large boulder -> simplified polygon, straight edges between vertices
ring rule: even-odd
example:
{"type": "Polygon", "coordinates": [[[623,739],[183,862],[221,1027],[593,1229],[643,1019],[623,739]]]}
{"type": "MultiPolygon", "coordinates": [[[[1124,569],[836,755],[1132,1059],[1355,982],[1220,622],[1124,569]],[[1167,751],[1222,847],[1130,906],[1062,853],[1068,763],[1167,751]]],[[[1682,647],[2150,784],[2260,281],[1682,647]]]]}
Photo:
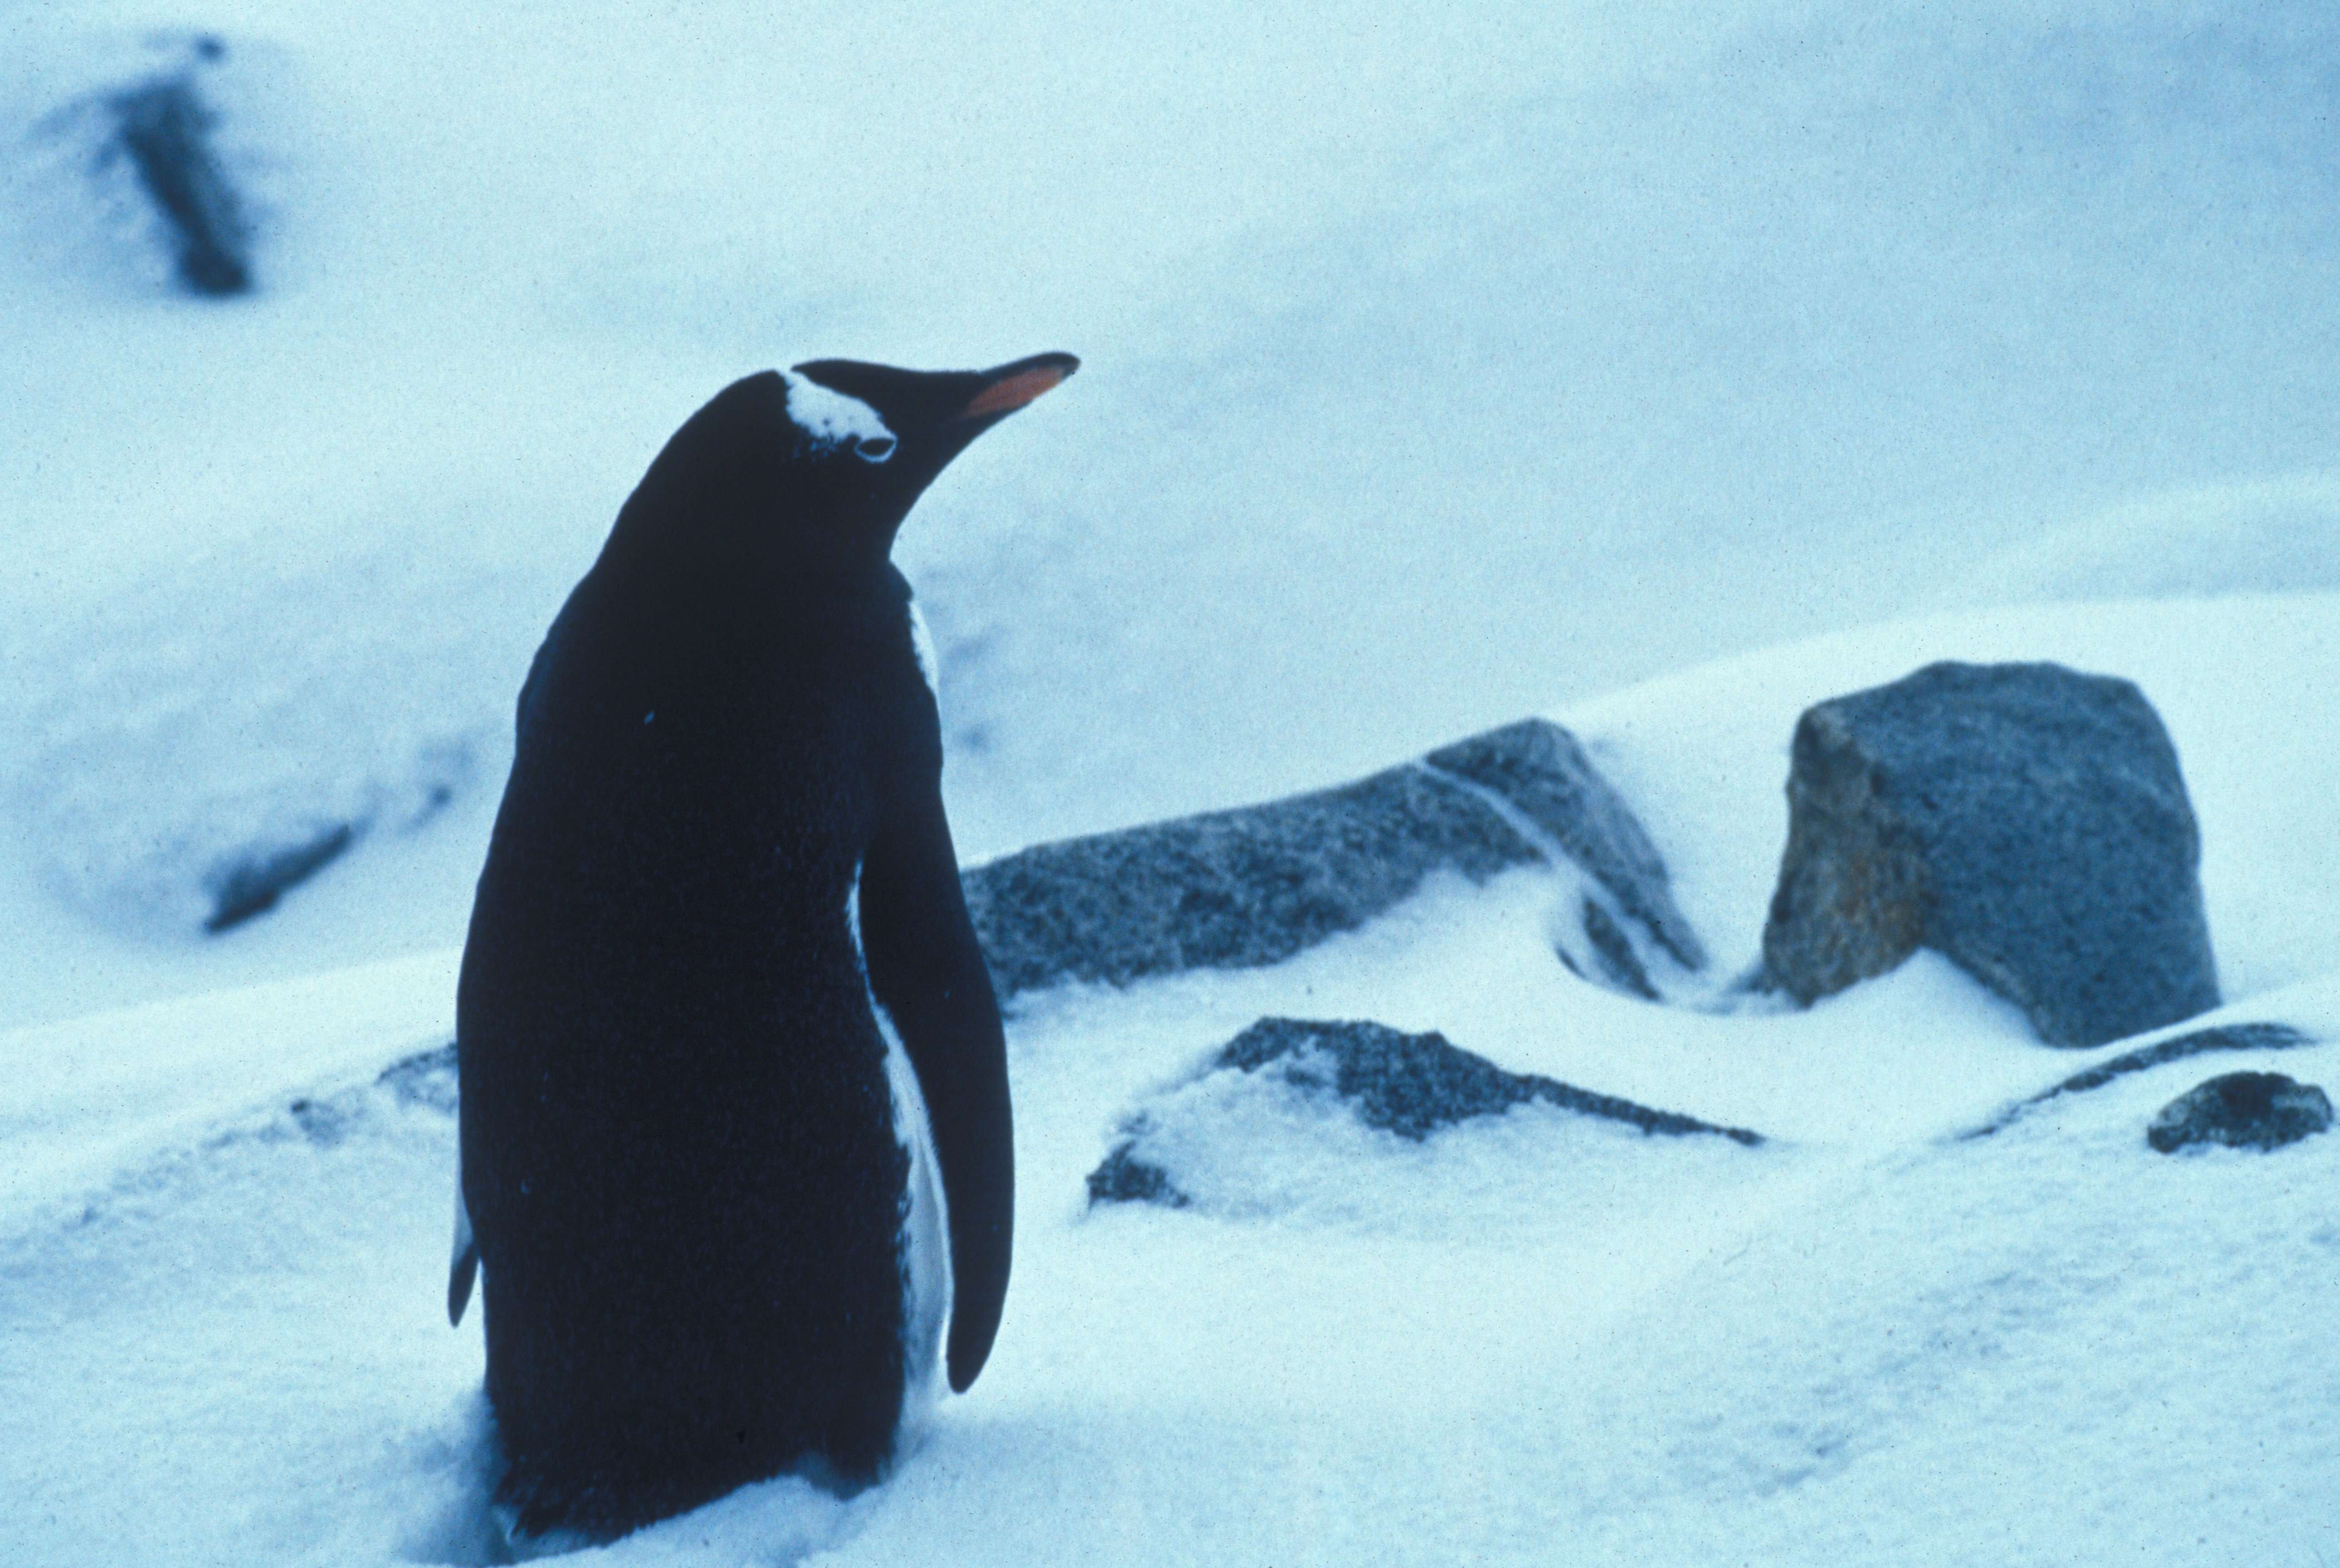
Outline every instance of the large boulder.
{"type": "Polygon", "coordinates": [[[2023,1011],[2046,1042],[2088,1047],[2180,1021],[2219,1003],[2198,874],[2199,836],[2174,749],[2157,715],[2133,683],[2044,664],[1979,666],[1941,662],[1889,685],[1820,704],[1803,714],[1793,740],[1788,842],[1763,939],[1763,981],[1807,1003],[1898,965],[1920,945],[1938,950],[2023,1011]]]}
{"type": "Polygon", "coordinates": [[[1480,883],[1512,867],[1543,864],[1570,870],[1582,880],[1577,965],[1621,988],[1654,995],[1649,970],[1667,962],[1696,969],[1705,955],[1671,899],[1662,861],[1631,813],[1562,728],[1530,719],[1345,785],[1270,803],[1033,847],[967,872],[964,880],[970,913],[1003,996],[1066,978],[1118,984],[1199,967],[1245,968],[1274,963],[1387,911],[1442,869],[1480,883]]]}
{"type": "Polygon", "coordinates": [[[1363,1127],[1419,1144],[1443,1129],[1532,1103],[1661,1136],[1712,1135],[1751,1147],[1764,1140],[1748,1129],[1721,1127],[1535,1075],[1512,1073],[1433,1033],[1408,1034],[1369,1021],[1331,1022],[1265,1017],[1230,1041],[1189,1079],[1170,1087],[1123,1121],[1121,1139],[1087,1179],[1090,1204],[1138,1200],[1185,1208],[1192,1185],[1225,1182],[1232,1166],[1258,1151],[1227,1152],[1227,1141],[1288,1133],[1258,1115],[1263,1101],[1304,1127],[1336,1106],[1363,1127]]]}

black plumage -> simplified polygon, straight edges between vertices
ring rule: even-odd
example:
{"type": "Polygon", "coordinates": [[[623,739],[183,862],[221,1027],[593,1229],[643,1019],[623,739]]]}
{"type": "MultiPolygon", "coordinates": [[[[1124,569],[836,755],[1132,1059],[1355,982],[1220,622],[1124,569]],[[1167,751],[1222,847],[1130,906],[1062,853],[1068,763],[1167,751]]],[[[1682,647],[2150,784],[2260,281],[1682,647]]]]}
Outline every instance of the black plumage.
{"type": "Polygon", "coordinates": [[[479,887],[458,994],[463,1210],[449,1306],[460,1317],[474,1261],[484,1270],[488,1392],[509,1465],[499,1496],[521,1534],[565,1529],[603,1538],[807,1463],[853,1484],[875,1476],[892,1453],[906,1396],[906,1221],[910,1159],[897,1133],[877,1001],[897,1030],[923,1094],[950,1224],[949,1383],[964,1390],[987,1356],[1005,1296],[1013,1223],[1012,1136],[1003,1038],[993,991],[964,905],[940,794],[940,727],[915,649],[909,588],[887,557],[897,526],[926,486],[978,433],[1071,373],[1077,361],[1052,354],[981,372],[931,373],[830,360],[739,380],[687,421],[653,463],[538,653],[519,705],[516,757],[479,887]]]}

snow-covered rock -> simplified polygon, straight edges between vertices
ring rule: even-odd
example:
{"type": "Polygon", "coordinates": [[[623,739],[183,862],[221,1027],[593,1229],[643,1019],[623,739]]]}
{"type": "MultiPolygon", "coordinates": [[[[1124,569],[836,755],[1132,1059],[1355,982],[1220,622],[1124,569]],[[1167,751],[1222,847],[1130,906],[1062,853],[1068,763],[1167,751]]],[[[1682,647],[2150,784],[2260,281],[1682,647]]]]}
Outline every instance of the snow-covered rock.
{"type": "Polygon", "coordinates": [[[1472,793],[1420,768],[1406,764],[1337,788],[1250,807],[1209,814],[1026,849],[977,869],[966,877],[968,907],[1002,993],[1024,991],[1066,978],[1120,984],[1197,967],[1254,967],[1274,963],[1385,911],[1413,892],[1432,871],[1449,867],[1478,882],[1538,858],[1532,844],[1472,793]]]}
{"type": "Polygon", "coordinates": [[[2218,1052],[2273,1052],[2318,1045],[2319,1040],[2288,1025],[2260,1021],[2223,1024],[2172,1035],[2104,1060],[2008,1107],[1988,1120],[1961,1135],[1968,1138],[1989,1137],[2046,1102],[2101,1089],[2119,1079],[2193,1056],[2218,1052]]]}
{"type": "Polygon", "coordinates": [[[1571,911],[1583,934],[1560,941],[1570,966],[1643,994],[1653,994],[1648,972],[1666,962],[1692,970],[1705,962],[1698,939],[1672,902],[1663,861],[1621,797],[1601,776],[1572,736],[1551,722],[1532,719],[1472,738],[1347,785],[1251,806],[1028,848],[967,873],[967,904],[1003,994],[1070,979],[1120,984],[1198,967],[1244,968],[1274,963],[1388,910],[1443,868],[1479,883],[1509,868],[1540,863],[1574,871],[1585,886],[1571,911]]]}
{"type": "MultiPolygon", "coordinates": [[[[1755,1131],[1723,1127],[1590,1091],[1536,1074],[1508,1072],[1435,1032],[1409,1034],[1365,1021],[1330,1022],[1264,1017],[1218,1050],[1198,1072],[1152,1098],[1122,1123],[1123,1139],[1086,1179],[1090,1204],[1143,1200],[1185,1208],[1204,1193],[1220,1208],[1254,1208],[1274,1200],[1272,1194],[1246,1188],[1249,1174],[1274,1169],[1284,1150],[1250,1142],[1261,1137],[1278,1142],[1277,1124],[1324,1146],[1344,1141],[1340,1107],[1363,1129],[1419,1145],[1442,1129],[1532,1105],[1637,1129],[1642,1135],[1713,1134],[1752,1148],[1764,1140],[1755,1131]]],[[[1376,1185],[1372,1151],[1395,1146],[1368,1138],[1353,1140],[1364,1154],[1354,1174],[1363,1192],[1376,1185]]]]}
{"type": "Polygon", "coordinates": [[[2212,1144],[2270,1150],[2328,1129],[2334,1119],[2333,1106],[2321,1086],[2301,1083],[2281,1073],[2240,1071],[2212,1078],[2169,1103],[2154,1119],[2146,1134],[2151,1148],[2166,1154],[2195,1145],[2212,1144]]]}
{"type": "MultiPolygon", "coordinates": [[[[2331,798],[2335,763],[2311,718],[2340,656],[2340,601],[2060,607],[1882,627],[1689,672],[1559,715],[1636,808],[1721,972],[1751,962],[1780,840],[1780,743],[1811,702],[1938,656],[2048,656],[2138,674],[2183,746],[2207,843],[2205,875],[2246,1000],[2211,1019],[2070,1056],[2043,1052],[2018,1012],[1935,952],[1801,1011],[1653,1007],[1572,978],[1552,959],[1548,921],[1585,883],[1539,860],[1477,882],[1443,868],[1379,916],[1271,965],[1027,992],[1008,1026],[1017,1116],[1017,1274],[994,1364],[886,1484],[843,1502],[786,1477],[606,1548],[609,1563],[1086,1563],[1138,1539],[1167,1568],[1247,1558],[1357,1564],[1548,1561],[1554,1540],[1588,1565],[1771,1560],[1906,1565],[1954,1539],[2000,1543],[2006,1562],[2192,1563],[2205,1515],[2262,1557],[2295,1544],[2298,1498],[2334,1495],[2340,1233],[2328,1209],[2340,1139],[2310,1138],[2274,1159],[2162,1159],[2140,1134],[2199,1057],[2330,1085],[2340,1052],[2340,954],[2319,920],[2340,851],[2297,804],[2331,798]],[[1193,1076],[1255,1019],[1360,1018],[1462,1043],[1505,1078],[1581,1084],[1767,1138],[1663,1137],[1533,1099],[1412,1139],[1366,1124],[1353,1102],[1280,1080],[1284,1063],[1193,1076]],[[1088,1203],[1086,1184],[1132,1107],[1161,1108],[1182,1083],[1191,1099],[1154,1147],[1190,1204],[1088,1203]]],[[[456,1147],[448,1062],[456,952],[0,1033],[0,1558],[55,1563],[482,1563],[495,1464],[475,1318],[449,1330],[443,1296],[456,1147]]],[[[342,925],[379,904],[388,834],[287,902],[342,925]]],[[[274,918],[190,950],[204,964],[299,929],[274,918]]]]}
{"type": "MultiPolygon", "coordinates": [[[[1611,979],[1644,996],[1655,996],[1642,952],[1651,939],[1682,970],[1698,971],[1707,963],[1703,945],[1674,902],[1665,863],[1625,800],[1596,768],[1575,736],[1555,723],[1527,719],[1430,753],[1425,764],[1489,791],[1498,810],[1516,816],[1552,864],[1574,864],[1598,885],[1585,890],[1575,916],[1598,967],[1611,979]]],[[[1560,951],[1572,968],[1581,967],[1564,940],[1560,951]]]]}
{"type": "Polygon", "coordinates": [[[1793,740],[1788,842],[1763,939],[1764,981],[1807,1003],[1897,965],[1921,945],[1938,950],[2025,1011],[2044,1040],[2060,1046],[2096,1045],[2186,1019],[2219,1003],[2198,869],[2201,842],[2175,750],[2158,716],[2135,684],[2042,663],[1978,666],[1941,661],[1889,685],[1820,704],[1803,714],[1793,740]]]}

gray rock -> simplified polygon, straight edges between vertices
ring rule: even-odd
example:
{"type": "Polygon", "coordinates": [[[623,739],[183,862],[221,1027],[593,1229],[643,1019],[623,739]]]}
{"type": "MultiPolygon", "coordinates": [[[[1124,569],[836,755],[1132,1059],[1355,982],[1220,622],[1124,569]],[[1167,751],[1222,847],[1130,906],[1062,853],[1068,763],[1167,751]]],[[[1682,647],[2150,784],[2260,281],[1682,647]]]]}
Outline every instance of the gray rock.
{"type": "Polygon", "coordinates": [[[1793,742],[1789,839],[1763,940],[1763,981],[1807,1003],[1898,965],[1920,945],[1938,949],[2024,1011],[2046,1042],[2087,1047],[2172,1023],[2217,1005],[2218,995],[2198,876],[2199,838],[2173,746],[2152,707],[2132,683],[2043,664],[1975,666],[1942,662],[1889,685],[1819,705],[1801,716],[1793,742]]]}
{"type": "Polygon", "coordinates": [[[1030,848],[967,873],[968,906],[996,981],[1007,993],[1066,977],[1125,984],[1144,977],[1200,967],[1255,967],[1275,962],[1338,932],[1353,929],[1410,894],[1434,870],[1450,866],[1476,882],[1539,859],[1534,846],[1465,790],[1409,765],[1344,786],[1252,807],[1200,815],[1030,848]]]}
{"type": "MultiPolygon", "coordinates": [[[[1662,1000],[1628,935],[1597,902],[1589,898],[1582,901],[1577,916],[1595,962],[1611,985],[1649,1001],[1662,1000]]],[[[1583,977],[1575,962],[1564,947],[1558,952],[1562,962],[1583,977]]]]}
{"type": "Polygon", "coordinates": [[[2062,1096],[2090,1091],[2129,1074],[2202,1053],[2296,1049],[2319,1043],[2315,1038],[2284,1024],[2255,1021],[2193,1031],[2113,1057],[2007,1108],[1986,1123],[1961,1135],[1965,1139],[1986,1137],[2002,1130],[2032,1108],[2062,1096]]]}
{"type": "MultiPolygon", "coordinates": [[[[1478,883],[1515,866],[1571,861],[1614,902],[1621,918],[1687,968],[1704,962],[1696,937],[1671,902],[1663,864],[1640,824],[1563,729],[1528,720],[1344,786],[1271,803],[1034,847],[967,872],[964,880],[970,913],[1003,996],[1066,978],[1118,984],[1196,968],[1240,968],[1270,965],[1369,920],[1411,895],[1432,873],[1448,868],[1478,883]]],[[[1652,993],[1619,921],[1588,904],[1611,927],[1588,940],[1626,948],[1627,965],[1601,964],[1611,984],[1652,993]]]]}
{"type": "MultiPolygon", "coordinates": [[[[1744,1129],[1726,1128],[1584,1090],[1539,1075],[1509,1073],[1483,1058],[1455,1047],[1440,1033],[1407,1034],[1368,1021],[1330,1022],[1264,1017],[1226,1044],[1188,1084],[1222,1071],[1266,1076],[1301,1096],[1330,1096],[1346,1103],[1363,1124],[1418,1142],[1437,1129],[1532,1102],[1636,1127],[1646,1135],[1716,1135],[1751,1148],[1764,1142],[1760,1135],[1744,1129]]],[[[1148,1137],[1157,1127],[1152,1112],[1141,1111],[1123,1124],[1124,1139],[1087,1178],[1090,1204],[1138,1200],[1185,1208],[1188,1200],[1165,1170],[1147,1158],[1148,1137]]]]}
{"type": "Polygon", "coordinates": [[[1192,1199],[1173,1185],[1166,1171],[1137,1155],[1137,1138],[1149,1129],[1141,1122],[1125,1129],[1134,1135],[1114,1149],[1101,1164],[1086,1178],[1089,1204],[1143,1201],[1171,1208],[1188,1208],[1192,1199]]]}
{"type": "Polygon", "coordinates": [[[2189,1146],[2211,1143],[2269,1150],[2329,1129],[2335,1118],[2331,1102],[2320,1086],[2301,1084],[2283,1074],[2245,1071],[2226,1074],[2207,1080],[2164,1107],[2149,1126],[2147,1136],[2151,1148],[2166,1154],[2189,1146]]]}
{"type": "Polygon", "coordinates": [[[243,293],[253,288],[249,227],[237,194],[210,143],[217,117],[202,99],[197,71],[224,56],[224,44],[207,35],[195,40],[183,67],[128,87],[106,100],[116,133],[106,155],[125,157],[170,233],[176,253],[176,271],[183,284],[193,292],[218,298],[243,293]]]}
{"type": "Polygon", "coordinates": [[[313,877],[353,845],[363,823],[337,823],[319,828],[313,835],[295,843],[253,848],[216,867],[204,883],[214,907],[203,924],[206,932],[218,935],[273,909],[286,892],[313,877]]]}
{"type": "Polygon", "coordinates": [[[1488,789],[1517,809],[1565,854],[1607,889],[1625,913],[1645,924],[1684,969],[1700,970],[1707,961],[1702,946],[1671,897],[1669,876],[1661,857],[1624,800],[1595,768],[1574,736],[1561,726],[1530,719],[1433,751],[1425,760],[1429,765],[1488,789]]]}

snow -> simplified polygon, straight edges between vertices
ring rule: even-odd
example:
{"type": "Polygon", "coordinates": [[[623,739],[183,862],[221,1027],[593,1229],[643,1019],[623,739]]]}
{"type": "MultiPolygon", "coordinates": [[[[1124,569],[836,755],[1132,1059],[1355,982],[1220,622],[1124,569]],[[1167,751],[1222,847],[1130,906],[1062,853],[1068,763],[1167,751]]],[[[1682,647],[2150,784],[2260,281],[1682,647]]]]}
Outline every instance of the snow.
{"type": "Polygon", "coordinates": [[[569,5],[519,20],[444,4],[0,0],[0,464],[12,551],[0,625],[0,1558],[53,1563],[473,1562],[488,1554],[478,1322],[443,1326],[452,1121],[374,1075],[450,1035],[454,967],[530,650],[665,436],[738,375],[834,354],[942,368],[1069,349],[1086,373],[975,446],[922,502],[897,550],[952,669],[947,790],[960,849],[977,859],[1037,840],[1337,782],[1536,710],[1567,723],[1644,820],[1715,962],[1654,1007],[1572,979],[1549,945],[1566,876],[1436,883],[1378,922],[1274,969],[1030,996],[1011,1021],[1022,1210],[1016,1279],[994,1360],[886,1485],[843,1504],[788,1479],[749,1489],[601,1553],[613,1563],[2179,1562],[2340,1558],[2337,1139],[2164,1159],[2142,1141],[2152,1111],[2215,1071],[2266,1068],[2333,1087],[2340,991],[2332,694],[2340,688],[2340,301],[2330,288],[2334,17],[2313,3],[1651,6],[1348,0],[1283,15],[1204,2],[1130,14],[1068,5],[569,5]],[[2175,1062],[2037,1107],[1987,1139],[1957,1136],[2106,1054],[2043,1050],[2013,1011],[1930,955],[1802,1013],[1735,1004],[1784,841],[1786,744],[1800,707],[1941,658],[2048,658],[2137,680],[2169,725],[2194,801],[2226,1018],[2293,1023],[2319,1043],[2175,1062]],[[1502,1065],[1766,1134],[1762,1149],[1626,1136],[1532,1106],[1415,1144],[1237,1094],[1187,1124],[1215,1187],[1193,1210],[1085,1208],[1084,1184],[1125,1114],[1268,1012],[1433,1030],[1502,1065]],[[186,64],[196,27],[228,47],[195,74],[258,227],[253,297],[183,299],[123,162],[96,169],[106,93],[186,64]],[[203,936],[223,868],[348,827],[351,848],[262,918],[203,936]]]}
{"type": "Polygon", "coordinates": [[[659,14],[589,3],[521,23],[420,0],[351,14],[308,0],[221,0],[198,19],[131,0],[0,5],[0,377],[15,568],[1,584],[0,909],[14,932],[0,1006],[22,1023],[458,942],[529,652],[665,435],[738,374],[828,353],[948,367],[1063,346],[1094,373],[982,440],[923,501],[900,547],[954,676],[948,791],[967,854],[1349,778],[1472,730],[1722,655],[1946,604],[2335,586],[2326,547],[2340,313],[2322,263],[2340,184],[2323,150],[2333,18],[2304,5],[1699,8],[1352,0],[1275,18],[1207,4],[1111,17],[1073,5],[872,5],[788,14],[702,2],[659,14]],[[109,86],[183,64],[196,21],[227,45],[198,75],[258,223],[255,295],[223,304],[176,298],[121,169],[88,180],[109,86]],[[343,860],[229,944],[198,936],[205,879],[241,847],[363,821],[343,860]]]}
{"type": "MultiPolygon", "coordinates": [[[[2216,1071],[2266,1069],[2329,1084],[2340,1069],[2336,939],[2216,915],[2247,898],[2313,898],[2331,867],[2288,837],[2264,792],[2328,800],[2340,765],[2291,705],[2329,678],[2340,595],[2016,610],[1896,624],[1727,661],[1561,711],[1642,811],[1726,976],[1753,959],[1764,862],[1778,853],[1787,722],[1815,684],[1846,685],[1925,657],[2012,647],[2137,673],[2168,716],[2198,794],[2218,944],[2233,1004],[2207,1019],[2288,1022],[2315,1043],[2181,1060],[2039,1104],[1988,1138],[1962,1138],[2017,1101],[2141,1042],[2051,1051],[2009,1008],[1931,953],[1806,1011],[1647,1005],[1571,977],[1545,935],[1570,877],[1519,870],[1480,888],[1445,875],[1383,919],[1275,967],[1032,994],[1010,1020],[1021,1217],[1016,1280],[993,1362],[883,1486],[844,1503],[783,1478],[600,1550],[610,1563],[1086,1563],[1138,1546],[1158,1563],[1569,1561],[2198,1561],[2214,1548],[2285,1562],[2340,1548],[2340,1374],[2328,1294],[2340,1281],[2340,1138],[2261,1154],[2154,1155],[2143,1129],[2158,1106],[2216,1071]],[[1086,1207],[1085,1182],[1128,1113],[1269,1012],[1433,1029],[1502,1064],[1767,1134],[1766,1145],[1650,1137],[1529,1105],[1413,1143],[1226,1074],[1178,1118],[1182,1181],[1201,1171],[1194,1208],[1086,1207]],[[2223,737],[2256,765],[2206,766],[2223,737]]],[[[228,995],[204,996],[0,1036],[0,1060],[38,1067],[0,1109],[14,1199],[0,1234],[0,1405],[19,1439],[0,1445],[0,1492],[41,1502],[0,1522],[5,1555],[47,1562],[482,1562],[488,1550],[478,1325],[445,1329],[440,1297],[454,1125],[443,1109],[371,1083],[381,1068],[448,1036],[452,952],[228,995]]]]}
{"type": "Polygon", "coordinates": [[[256,1099],[386,1065],[389,1056],[436,1046],[451,1036],[457,952],[438,952],[266,986],[217,992],[11,1032],[0,1059],[10,1066],[0,1093],[0,1144],[7,1150],[9,1183],[0,1194],[0,1227],[15,1233],[111,1177],[204,1139],[249,1110],[256,1099]],[[320,1031],[319,1017],[333,1019],[333,1028],[320,1031]]]}
{"type": "Polygon", "coordinates": [[[2141,597],[2198,597],[2306,588],[2340,589],[2340,477],[2308,474],[2208,487],[2155,497],[2047,528],[2040,538],[2003,548],[1959,578],[1941,597],[1952,603],[2141,597]]]}

